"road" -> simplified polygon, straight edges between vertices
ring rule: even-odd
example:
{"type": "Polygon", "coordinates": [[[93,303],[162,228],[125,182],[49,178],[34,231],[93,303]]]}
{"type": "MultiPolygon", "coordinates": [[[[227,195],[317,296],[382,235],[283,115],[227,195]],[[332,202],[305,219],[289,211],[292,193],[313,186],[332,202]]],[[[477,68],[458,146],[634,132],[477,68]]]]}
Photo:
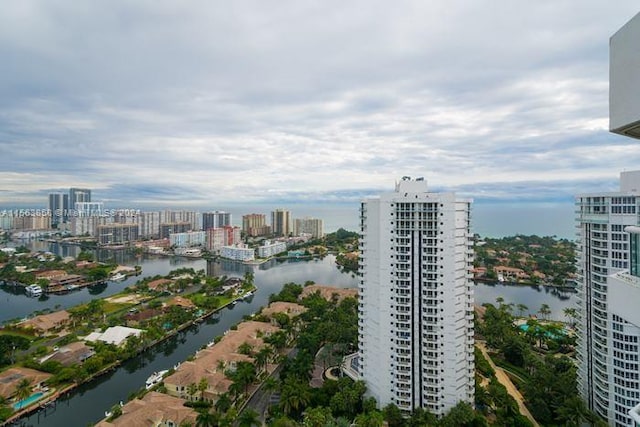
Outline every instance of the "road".
{"type": "MultiPolygon", "coordinates": [[[[265,425],[266,412],[271,403],[272,390],[266,390],[264,386],[264,380],[253,393],[238,415],[248,408],[252,409],[259,414],[259,418],[262,424],[265,425]]],[[[285,362],[282,362],[271,372],[270,377],[278,381],[280,372],[285,362]]],[[[286,356],[290,359],[294,358],[298,352],[298,348],[292,348],[286,356]]]]}
{"type": "Polygon", "coordinates": [[[530,412],[524,403],[524,399],[518,389],[517,389],[503,369],[495,365],[487,350],[484,342],[476,340],[476,345],[481,351],[489,363],[496,373],[496,377],[501,384],[505,387],[510,395],[516,400],[521,414],[527,417],[531,421],[534,426],[539,427],[539,425],[530,412]]]}

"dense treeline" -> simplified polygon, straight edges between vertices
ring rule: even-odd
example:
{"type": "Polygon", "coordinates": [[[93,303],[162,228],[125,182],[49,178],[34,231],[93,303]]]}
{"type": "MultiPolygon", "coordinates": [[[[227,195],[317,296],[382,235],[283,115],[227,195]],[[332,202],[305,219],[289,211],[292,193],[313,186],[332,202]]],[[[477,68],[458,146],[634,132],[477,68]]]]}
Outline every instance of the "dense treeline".
{"type": "Polygon", "coordinates": [[[554,236],[539,237],[535,235],[529,236],[518,235],[500,238],[487,238],[481,239],[477,236],[475,248],[475,259],[474,266],[487,268],[487,279],[497,279],[497,275],[493,269],[498,266],[502,266],[521,269],[528,277],[523,280],[531,283],[548,282],[558,285],[564,284],[566,280],[571,279],[576,271],[575,262],[575,244],[567,239],[558,239],[554,236]]]}
{"type": "Polygon", "coordinates": [[[476,322],[476,330],[486,341],[487,345],[496,351],[494,360],[511,373],[512,378],[525,397],[527,406],[541,425],[555,425],[578,426],[584,421],[597,426],[606,425],[595,415],[587,409],[577,393],[576,372],[575,365],[571,359],[561,354],[550,352],[535,335],[525,333],[515,325],[510,306],[502,303],[497,307],[487,303],[482,322],[476,322]]]}

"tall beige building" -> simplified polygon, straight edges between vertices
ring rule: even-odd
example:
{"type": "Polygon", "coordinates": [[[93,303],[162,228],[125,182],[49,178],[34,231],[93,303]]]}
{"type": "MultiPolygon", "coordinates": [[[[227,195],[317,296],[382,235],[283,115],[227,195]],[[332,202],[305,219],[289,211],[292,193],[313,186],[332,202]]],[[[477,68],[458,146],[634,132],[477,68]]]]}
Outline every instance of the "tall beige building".
{"type": "Polygon", "coordinates": [[[253,237],[269,235],[271,232],[271,227],[266,224],[266,214],[261,214],[253,213],[251,214],[243,215],[242,220],[242,230],[245,234],[245,235],[253,237]]]}
{"type": "Polygon", "coordinates": [[[277,236],[288,236],[293,233],[292,225],[291,212],[287,210],[283,209],[277,209],[271,212],[271,225],[273,234],[277,236]]]}
{"type": "Polygon", "coordinates": [[[322,238],[324,235],[324,224],[322,219],[312,218],[306,217],[301,219],[299,218],[295,219],[294,224],[294,233],[297,237],[303,234],[310,234],[314,238],[322,238]]]}

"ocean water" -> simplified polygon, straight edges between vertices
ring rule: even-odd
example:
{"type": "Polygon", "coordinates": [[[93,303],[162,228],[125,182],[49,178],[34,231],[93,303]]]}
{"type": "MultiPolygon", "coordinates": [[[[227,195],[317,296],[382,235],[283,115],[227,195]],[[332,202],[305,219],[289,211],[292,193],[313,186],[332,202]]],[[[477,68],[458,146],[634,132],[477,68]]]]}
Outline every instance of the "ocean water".
{"type": "MultiPolygon", "coordinates": [[[[560,238],[575,239],[574,211],[575,207],[572,201],[562,202],[503,202],[499,203],[475,202],[472,206],[472,231],[484,237],[500,237],[521,234],[527,235],[556,236],[560,238]]],[[[352,231],[359,231],[359,202],[338,202],[308,203],[221,204],[198,209],[190,208],[202,212],[216,209],[232,213],[232,218],[234,225],[242,226],[242,215],[253,213],[261,213],[266,215],[267,224],[270,222],[270,213],[274,210],[280,208],[291,210],[292,218],[312,217],[324,219],[325,232],[333,232],[340,228],[352,231]]],[[[143,211],[164,209],[167,207],[145,207],[143,211]]],[[[179,206],[170,209],[180,210],[179,206]]],[[[135,207],[135,202],[130,205],[135,207]]]]}
{"type": "MultiPolygon", "coordinates": [[[[518,234],[528,235],[555,236],[559,238],[575,239],[574,210],[574,204],[570,202],[544,203],[523,202],[503,203],[484,203],[472,204],[472,231],[484,237],[500,237],[518,234]]],[[[242,215],[250,213],[263,213],[267,215],[267,222],[270,222],[270,212],[278,207],[290,210],[293,218],[301,218],[306,216],[324,219],[325,232],[333,232],[340,228],[355,231],[359,230],[359,203],[329,203],[319,204],[301,203],[299,204],[271,205],[238,205],[227,208],[220,208],[232,213],[234,224],[241,225],[242,215]]]]}

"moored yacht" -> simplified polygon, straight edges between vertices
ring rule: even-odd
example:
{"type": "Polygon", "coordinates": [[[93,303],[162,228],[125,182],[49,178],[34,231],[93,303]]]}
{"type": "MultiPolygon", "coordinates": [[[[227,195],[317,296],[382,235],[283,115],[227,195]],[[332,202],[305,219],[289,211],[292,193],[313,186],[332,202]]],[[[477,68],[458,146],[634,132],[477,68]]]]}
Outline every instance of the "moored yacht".
{"type": "Polygon", "coordinates": [[[43,292],[42,288],[38,285],[34,284],[27,286],[25,288],[26,295],[32,297],[37,297],[41,296],[43,292]]]}

